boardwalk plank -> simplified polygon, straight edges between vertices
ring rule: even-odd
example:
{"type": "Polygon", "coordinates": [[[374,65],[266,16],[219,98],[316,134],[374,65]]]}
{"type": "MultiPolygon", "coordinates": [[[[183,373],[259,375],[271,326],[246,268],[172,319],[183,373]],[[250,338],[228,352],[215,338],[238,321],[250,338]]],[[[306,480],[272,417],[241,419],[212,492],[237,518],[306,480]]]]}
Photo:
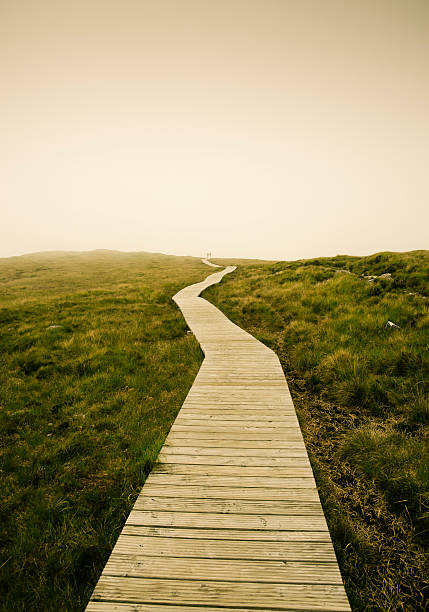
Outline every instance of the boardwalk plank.
{"type": "Polygon", "coordinates": [[[328,538],[324,542],[311,537],[307,540],[270,541],[268,546],[266,541],[222,539],[167,537],[134,534],[123,534],[115,546],[115,554],[127,555],[138,560],[141,555],[166,557],[170,556],[186,558],[218,558],[222,559],[265,560],[313,562],[335,562],[336,558],[332,545],[328,538]]]}
{"type": "Polygon", "coordinates": [[[182,408],[176,420],[182,424],[186,424],[191,421],[197,421],[204,424],[215,421],[222,421],[223,423],[233,421],[237,423],[245,422],[250,424],[252,423],[256,424],[268,422],[279,423],[291,422],[296,426],[297,419],[294,414],[285,412],[263,409],[259,411],[255,410],[232,410],[227,408],[219,410],[199,408],[186,409],[182,408]]]}
{"type": "Polygon", "coordinates": [[[167,527],[165,526],[195,528],[232,529],[286,531],[327,531],[327,526],[323,514],[306,516],[274,515],[266,515],[198,512],[178,512],[133,510],[127,520],[127,525],[156,526],[167,527]]]}
{"type": "Polygon", "coordinates": [[[291,488],[295,489],[306,488],[315,489],[315,483],[313,477],[292,477],[288,478],[264,477],[224,476],[202,476],[191,474],[162,474],[152,472],[147,480],[148,484],[152,484],[165,485],[169,484],[174,485],[186,485],[206,487],[215,486],[225,487],[272,488],[280,488],[284,489],[291,488]]]}
{"type": "Polygon", "coordinates": [[[208,439],[212,439],[216,440],[220,438],[225,441],[229,440],[236,441],[262,441],[266,440],[269,441],[276,440],[281,441],[290,440],[302,440],[301,432],[294,427],[286,428],[259,428],[250,429],[230,428],[226,427],[222,428],[210,427],[203,428],[197,427],[183,427],[178,425],[172,427],[171,432],[168,437],[169,440],[188,439],[191,435],[201,440],[208,439]],[[220,432],[223,436],[217,436],[220,432]]]}
{"type": "Polygon", "coordinates": [[[233,487],[205,486],[206,487],[189,485],[174,486],[170,484],[158,485],[146,483],[144,487],[144,493],[153,496],[160,496],[190,498],[206,499],[217,498],[238,500],[242,499],[249,500],[267,500],[265,501],[288,500],[319,501],[318,493],[316,488],[277,488],[255,487],[233,487]]]}
{"type": "Polygon", "coordinates": [[[234,414],[234,420],[232,417],[228,418],[220,415],[213,415],[207,414],[198,418],[194,417],[190,418],[180,415],[176,420],[176,426],[191,428],[195,427],[224,428],[230,428],[251,429],[279,428],[288,430],[297,426],[297,419],[293,416],[274,419],[272,416],[264,417],[260,415],[251,419],[247,418],[242,415],[238,417],[234,414]]]}
{"type": "MultiPolygon", "coordinates": [[[[283,448],[263,447],[226,447],[221,456],[226,458],[243,457],[259,459],[260,458],[284,458],[305,457],[307,460],[307,454],[304,445],[298,444],[288,445],[283,448]]],[[[189,455],[198,455],[202,457],[209,456],[214,456],[219,457],[220,453],[218,447],[200,447],[174,445],[166,443],[161,452],[166,455],[180,455],[184,454],[189,455]]]]}
{"type": "Polygon", "coordinates": [[[294,607],[303,610],[323,611],[334,610],[348,612],[350,610],[342,585],[289,584],[267,584],[247,582],[204,581],[192,580],[172,580],[124,577],[119,580],[115,577],[102,575],[94,592],[94,599],[104,599],[111,601],[154,603],[164,604],[169,602],[190,605],[198,601],[199,605],[236,606],[251,607],[255,609],[266,609],[289,610],[294,607]]]}
{"type": "Polygon", "coordinates": [[[185,512],[189,511],[198,512],[223,513],[249,514],[306,516],[315,514],[320,516],[321,510],[320,502],[287,501],[235,500],[222,499],[178,498],[155,497],[141,494],[137,499],[133,509],[138,510],[180,511],[185,512]]]}
{"type": "Polygon", "coordinates": [[[105,567],[105,575],[112,576],[123,576],[147,578],[187,579],[207,581],[219,581],[274,583],[321,584],[342,585],[341,578],[336,561],[329,563],[310,563],[300,562],[241,560],[233,559],[187,558],[185,563],[182,557],[169,556],[167,564],[164,557],[143,556],[133,557],[116,555],[111,558],[105,567]]]}
{"type": "Polygon", "coordinates": [[[207,527],[203,528],[191,527],[187,528],[181,527],[147,526],[125,524],[122,532],[124,535],[147,536],[156,536],[194,540],[201,539],[246,541],[273,542],[307,542],[311,541],[322,542],[330,542],[329,532],[325,529],[320,531],[298,530],[273,530],[239,529],[213,528],[207,527]]]}
{"type": "Polygon", "coordinates": [[[307,477],[312,478],[313,474],[310,465],[300,466],[294,465],[287,467],[258,467],[238,465],[229,465],[225,466],[219,465],[196,465],[163,462],[158,464],[153,468],[153,473],[188,475],[217,476],[229,476],[244,477],[242,476],[259,477],[307,477]]]}
{"type": "MultiPolygon", "coordinates": [[[[203,606],[205,607],[197,606],[167,605],[161,604],[146,604],[122,602],[98,601],[90,601],[87,608],[88,612],[255,612],[255,608],[241,608],[203,606]]],[[[288,612],[302,612],[295,608],[288,608],[288,612]]]]}
{"type": "Polygon", "coordinates": [[[257,425],[250,425],[243,422],[241,425],[227,424],[223,425],[207,422],[207,425],[191,424],[184,424],[177,422],[170,430],[175,433],[182,432],[186,432],[187,434],[214,433],[225,433],[227,439],[229,433],[235,438],[237,433],[241,434],[253,433],[263,439],[265,437],[260,434],[279,434],[281,439],[292,436],[296,433],[296,425],[292,424],[288,426],[279,425],[271,426],[260,423],[257,425]]]}
{"type": "Polygon", "coordinates": [[[179,437],[173,436],[169,436],[166,441],[164,448],[174,446],[188,446],[214,448],[229,448],[233,446],[237,449],[242,448],[259,449],[276,449],[299,448],[305,453],[305,447],[302,440],[297,437],[291,440],[282,437],[278,440],[268,439],[261,439],[255,435],[253,440],[245,439],[245,440],[232,436],[227,439],[221,438],[210,438],[212,439],[181,436],[179,437]]]}
{"type": "Polygon", "coordinates": [[[272,457],[227,456],[227,457],[216,455],[208,456],[193,454],[177,454],[164,451],[159,454],[159,459],[162,463],[169,464],[177,464],[227,466],[259,467],[309,467],[310,464],[307,458],[303,456],[281,457],[276,458],[272,457]]]}

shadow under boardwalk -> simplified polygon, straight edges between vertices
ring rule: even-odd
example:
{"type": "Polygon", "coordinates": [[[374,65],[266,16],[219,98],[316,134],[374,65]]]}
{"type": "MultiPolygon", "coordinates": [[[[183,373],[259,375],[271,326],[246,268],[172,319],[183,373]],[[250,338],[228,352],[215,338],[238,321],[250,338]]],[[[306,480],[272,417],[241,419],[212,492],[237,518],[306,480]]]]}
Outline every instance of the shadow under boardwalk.
{"type": "Polygon", "coordinates": [[[202,612],[242,612],[259,610],[298,611],[308,610],[341,611],[350,610],[291,397],[280,363],[275,353],[227,319],[216,307],[198,296],[202,291],[236,268],[230,267],[209,276],[205,281],[182,289],[174,298],[204,351],[205,359],[192,387],[172,427],[159,456],[159,462],[148,478],[99,580],[87,608],[88,612],[202,612]]]}

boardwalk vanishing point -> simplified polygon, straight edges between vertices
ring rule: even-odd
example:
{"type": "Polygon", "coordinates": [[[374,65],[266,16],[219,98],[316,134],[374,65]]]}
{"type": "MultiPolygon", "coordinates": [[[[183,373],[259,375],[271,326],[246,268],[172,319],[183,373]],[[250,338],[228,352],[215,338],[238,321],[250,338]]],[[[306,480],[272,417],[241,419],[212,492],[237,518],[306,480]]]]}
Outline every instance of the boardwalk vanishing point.
{"type": "Polygon", "coordinates": [[[275,353],[233,323],[214,306],[199,296],[202,291],[236,268],[228,267],[209,276],[206,280],[179,291],[174,298],[202,348],[205,358],[193,385],[171,429],[159,456],[159,462],[149,476],[131,512],[87,606],[87,612],[187,612],[316,611],[350,611],[349,606],[292,400],[279,360],[275,353]]]}

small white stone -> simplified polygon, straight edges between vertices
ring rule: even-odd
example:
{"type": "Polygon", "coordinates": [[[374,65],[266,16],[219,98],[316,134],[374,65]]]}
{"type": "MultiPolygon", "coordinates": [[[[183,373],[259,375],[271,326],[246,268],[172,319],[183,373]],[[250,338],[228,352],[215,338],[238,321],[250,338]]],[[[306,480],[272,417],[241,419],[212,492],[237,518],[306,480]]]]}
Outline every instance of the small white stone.
{"type": "Polygon", "coordinates": [[[400,326],[399,326],[392,322],[393,321],[388,320],[386,324],[385,325],[385,329],[392,329],[390,330],[396,329],[400,329],[400,326]]]}

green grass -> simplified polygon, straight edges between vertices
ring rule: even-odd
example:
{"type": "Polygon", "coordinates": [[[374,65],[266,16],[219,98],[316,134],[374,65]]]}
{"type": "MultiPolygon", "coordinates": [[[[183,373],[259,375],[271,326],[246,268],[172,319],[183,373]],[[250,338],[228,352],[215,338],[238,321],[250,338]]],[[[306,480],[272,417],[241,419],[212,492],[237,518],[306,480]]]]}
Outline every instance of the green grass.
{"type": "Polygon", "coordinates": [[[408,611],[425,609],[428,568],[423,554],[429,539],[429,469],[428,426],[429,317],[428,303],[429,254],[426,250],[407,253],[382,253],[363,258],[343,256],[291,262],[263,263],[243,266],[203,294],[233,320],[276,351],[280,358],[292,392],[350,599],[354,610],[408,611]],[[368,281],[364,276],[378,276],[389,272],[392,277],[368,281]],[[392,331],[384,328],[388,319],[400,327],[392,331]]]}
{"type": "Polygon", "coordinates": [[[0,260],[0,324],[1,328],[0,395],[0,478],[2,482],[0,508],[0,568],[1,610],[83,610],[135,498],[151,468],[202,361],[202,353],[171,298],[178,289],[204,278],[209,270],[199,259],[97,251],[90,253],[47,253],[0,260]]]}
{"type": "MultiPolygon", "coordinates": [[[[203,355],[171,298],[178,289],[203,278],[211,271],[197,259],[139,253],[131,254],[97,251],[90,253],[47,253],[0,260],[0,452],[1,458],[0,565],[1,610],[83,610],[115,540],[195,376],[203,355]]],[[[294,262],[220,261],[216,263],[240,263],[239,269],[205,294],[234,320],[278,352],[291,388],[353,610],[423,610],[427,572],[423,553],[428,534],[428,325],[427,286],[429,253],[421,251],[403,254],[383,253],[363,258],[343,256],[294,262]],[[387,273],[393,278],[368,281],[363,276],[387,273]],[[384,329],[388,319],[401,327],[393,331],[384,329]]]]}

